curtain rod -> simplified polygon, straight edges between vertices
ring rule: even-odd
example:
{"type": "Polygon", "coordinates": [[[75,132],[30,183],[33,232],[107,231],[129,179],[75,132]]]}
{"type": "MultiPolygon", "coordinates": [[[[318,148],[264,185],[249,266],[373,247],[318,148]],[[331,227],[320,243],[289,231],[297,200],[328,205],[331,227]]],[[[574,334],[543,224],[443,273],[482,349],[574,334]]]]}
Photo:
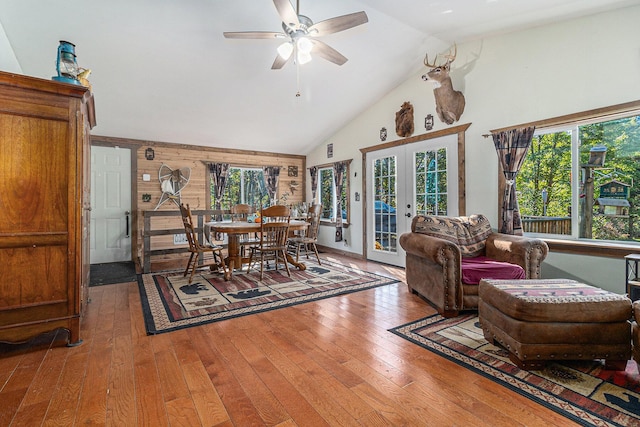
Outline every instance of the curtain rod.
{"type": "Polygon", "coordinates": [[[311,169],[313,167],[319,168],[323,168],[331,166],[333,166],[335,163],[346,162],[349,164],[351,163],[353,159],[347,159],[349,160],[337,161],[335,162],[318,165],[307,167],[307,169],[311,169]]]}

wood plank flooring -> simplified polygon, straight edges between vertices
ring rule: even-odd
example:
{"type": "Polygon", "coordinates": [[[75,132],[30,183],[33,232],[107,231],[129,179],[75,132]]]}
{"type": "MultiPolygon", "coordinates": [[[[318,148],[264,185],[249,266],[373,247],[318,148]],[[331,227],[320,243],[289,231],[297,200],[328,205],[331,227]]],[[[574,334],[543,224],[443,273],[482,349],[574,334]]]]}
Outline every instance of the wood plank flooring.
{"type": "MultiPolygon", "coordinates": [[[[287,426],[570,426],[577,425],[550,410],[391,333],[387,329],[435,313],[425,301],[409,293],[405,284],[401,283],[281,309],[154,336],[146,335],[136,282],[90,287],[91,302],[82,323],[82,345],[71,348],[61,346],[62,337],[44,336],[26,346],[0,345],[0,426],[287,426]]],[[[323,258],[358,266],[369,271],[404,279],[404,271],[388,266],[324,254],[323,258]]]]}

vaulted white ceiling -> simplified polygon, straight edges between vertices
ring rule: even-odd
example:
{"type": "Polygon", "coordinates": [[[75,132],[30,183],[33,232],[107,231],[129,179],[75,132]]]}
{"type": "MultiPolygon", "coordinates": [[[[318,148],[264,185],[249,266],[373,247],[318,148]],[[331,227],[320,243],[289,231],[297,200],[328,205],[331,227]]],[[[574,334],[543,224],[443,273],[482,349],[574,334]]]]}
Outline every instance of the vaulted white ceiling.
{"type": "Polygon", "coordinates": [[[344,65],[338,66],[319,58],[298,67],[291,62],[278,71],[270,70],[281,40],[232,40],[223,38],[223,31],[282,31],[281,22],[272,0],[68,0],[61,2],[42,0],[0,0],[0,22],[22,73],[47,79],[54,75],[58,40],[75,43],[78,65],[93,70],[90,78],[95,96],[98,125],[92,133],[106,136],[228,148],[305,154],[423,67],[422,61],[426,52],[441,52],[451,45],[487,36],[635,4],[635,0],[300,0],[300,13],[317,22],[337,16],[363,10],[368,14],[369,23],[320,39],[349,58],[344,65]]]}

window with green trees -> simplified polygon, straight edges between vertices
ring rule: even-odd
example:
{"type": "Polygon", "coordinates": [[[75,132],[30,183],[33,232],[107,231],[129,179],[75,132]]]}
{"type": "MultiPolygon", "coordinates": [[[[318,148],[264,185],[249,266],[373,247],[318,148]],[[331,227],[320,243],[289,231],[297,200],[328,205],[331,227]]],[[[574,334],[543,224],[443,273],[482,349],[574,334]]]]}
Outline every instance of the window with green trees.
{"type": "MultiPolygon", "coordinates": [[[[318,168],[318,192],[322,206],[321,220],[335,221],[337,214],[337,199],[333,168],[332,167],[318,168]]],[[[342,217],[343,221],[347,221],[348,203],[348,191],[347,178],[349,175],[349,166],[347,166],[347,170],[344,175],[342,189],[342,194],[340,195],[342,203],[342,217]]]]}
{"type": "MultiPolygon", "coordinates": [[[[267,207],[269,204],[269,197],[266,188],[263,172],[261,168],[247,168],[231,167],[229,171],[229,175],[224,193],[222,198],[221,209],[228,209],[232,206],[239,203],[248,204],[259,210],[262,207],[267,207]]],[[[213,187],[211,189],[211,197],[212,209],[215,208],[215,191],[213,187]]]]}
{"type": "Polygon", "coordinates": [[[516,186],[524,231],[529,232],[559,235],[565,238],[581,238],[613,241],[640,242],[638,219],[640,212],[640,162],[640,116],[637,111],[622,116],[581,122],[557,128],[536,131],[524,163],[517,177],[516,186]],[[604,154],[604,165],[595,164],[592,160],[604,154]]]}

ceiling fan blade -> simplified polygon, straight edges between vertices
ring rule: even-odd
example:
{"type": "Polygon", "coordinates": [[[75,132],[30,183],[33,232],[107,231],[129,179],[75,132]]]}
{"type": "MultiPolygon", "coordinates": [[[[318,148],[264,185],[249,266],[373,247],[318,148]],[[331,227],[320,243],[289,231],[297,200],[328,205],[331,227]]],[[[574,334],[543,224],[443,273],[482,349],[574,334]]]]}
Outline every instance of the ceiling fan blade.
{"type": "Polygon", "coordinates": [[[247,32],[223,32],[224,38],[243,39],[263,39],[286,38],[286,34],[279,32],[245,31],[247,32]]]}
{"type": "Polygon", "coordinates": [[[321,21],[313,25],[309,29],[309,36],[322,36],[346,30],[368,22],[368,18],[365,12],[363,11],[340,16],[321,21]]]}
{"type": "Polygon", "coordinates": [[[300,24],[297,13],[293,6],[289,0],[273,0],[278,13],[283,23],[288,26],[294,28],[298,28],[300,24]]]}
{"type": "Polygon", "coordinates": [[[282,68],[288,63],[290,59],[293,55],[291,55],[286,59],[282,58],[282,56],[278,54],[275,59],[271,68],[273,70],[277,70],[282,68]]]}
{"type": "Polygon", "coordinates": [[[317,55],[325,59],[338,65],[343,65],[348,59],[337,51],[328,45],[318,40],[310,39],[314,46],[312,53],[317,55]]]}

